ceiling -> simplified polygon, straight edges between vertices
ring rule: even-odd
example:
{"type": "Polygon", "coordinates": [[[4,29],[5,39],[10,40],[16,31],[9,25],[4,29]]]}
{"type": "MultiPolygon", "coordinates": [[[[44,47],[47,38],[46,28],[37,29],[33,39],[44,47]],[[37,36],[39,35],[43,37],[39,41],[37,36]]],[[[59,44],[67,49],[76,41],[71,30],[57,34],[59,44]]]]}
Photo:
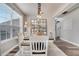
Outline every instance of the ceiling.
{"type": "MultiPolygon", "coordinates": [[[[37,9],[37,3],[16,3],[16,5],[25,15],[29,15],[33,16],[37,15],[37,11],[38,7],[37,9]]],[[[64,3],[42,3],[41,6],[42,4],[41,8],[44,14],[47,15],[53,15],[56,11],[57,13],[57,11],[60,7],[64,5],[64,3]]]]}

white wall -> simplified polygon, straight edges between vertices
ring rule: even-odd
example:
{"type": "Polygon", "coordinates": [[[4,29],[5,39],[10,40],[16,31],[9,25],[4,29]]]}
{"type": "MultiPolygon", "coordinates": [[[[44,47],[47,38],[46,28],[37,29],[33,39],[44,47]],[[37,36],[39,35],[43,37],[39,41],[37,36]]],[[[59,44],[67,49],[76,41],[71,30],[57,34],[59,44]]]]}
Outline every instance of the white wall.
{"type": "Polygon", "coordinates": [[[62,31],[61,29],[62,33],[61,31],[62,35],[62,38],[65,40],[67,40],[77,44],[79,44],[79,8],[74,11],[68,14],[61,18],[63,18],[64,19],[62,23],[63,27],[62,25],[62,31]]]}
{"type": "Polygon", "coordinates": [[[62,25],[61,34],[62,38],[70,41],[72,40],[72,20],[70,19],[64,18],[62,25]]]}

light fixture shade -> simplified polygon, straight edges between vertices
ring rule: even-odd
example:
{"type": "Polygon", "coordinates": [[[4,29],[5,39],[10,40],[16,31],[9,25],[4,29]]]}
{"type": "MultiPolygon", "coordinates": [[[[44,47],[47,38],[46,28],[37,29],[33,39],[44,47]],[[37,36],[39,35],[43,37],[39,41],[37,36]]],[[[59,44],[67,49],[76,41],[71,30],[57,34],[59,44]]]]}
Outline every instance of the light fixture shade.
{"type": "Polygon", "coordinates": [[[37,15],[37,18],[40,19],[43,17],[41,15],[37,15]]]}
{"type": "Polygon", "coordinates": [[[25,20],[25,25],[27,25],[27,22],[25,20]]]}
{"type": "Polygon", "coordinates": [[[25,29],[27,26],[28,25],[24,25],[25,29]]]}
{"type": "Polygon", "coordinates": [[[47,29],[46,25],[43,24],[47,24],[47,20],[42,18],[43,14],[42,16],[43,12],[41,10],[41,3],[38,3],[38,14],[36,16],[36,20],[32,20],[31,26],[31,30],[32,34],[39,35],[39,36],[43,35],[47,35],[47,29]]]}

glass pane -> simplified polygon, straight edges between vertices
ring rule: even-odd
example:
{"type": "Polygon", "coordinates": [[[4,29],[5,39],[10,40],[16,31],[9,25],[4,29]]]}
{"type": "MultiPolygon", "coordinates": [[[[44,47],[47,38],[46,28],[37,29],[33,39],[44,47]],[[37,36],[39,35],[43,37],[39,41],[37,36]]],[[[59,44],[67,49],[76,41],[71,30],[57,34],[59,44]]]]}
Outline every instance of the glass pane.
{"type": "Polygon", "coordinates": [[[12,25],[15,26],[19,26],[20,25],[19,22],[19,16],[14,12],[13,11],[12,18],[12,25]]]}
{"type": "MultiPolygon", "coordinates": [[[[1,4],[0,2],[0,23],[2,23],[2,24],[9,21],[10,19],[11,21],[11,13],[12,13],[10,9],[4,4],[1,4]]],[[[8,23],[7,22],[7,24],[8,24],[8,23]]]]}
{"type": "Polygon", "coordinates": [[[18,15],[15,13],[11,14],[13,15],[12,22],[12,37],[14,37],[18,35],[19,31],[20,23],[19,25],[20,21],[18,20],[20,20],[18,15]]]}
{"type": "Polygon", "coordinates": [[[19,27],[12,27],[12,34],[13,32],[12,36],[14,37],[18,35],[19,31],[19,27]]]}
{"type": "Polygon", "coordinates": [[[12,21],[12,25],[15,26],[19,26],[19,19],[13,19],[12,21]]]}
{"type": "Polygon", "coordinates": [[[8,38],[9,40],[11,33],[10,34],[11,26],[7,26],[6,29],[7,40],[8,38]]]}
{"type": "Polygon", "coordinates": [[[0,26],[0,32],[1,40],[5,40],[6,38],[6,27],[7,26],[4,25],[0,26]]]}
{"type": "Polygon", "coordinates": [[[6,4],[1,4],[0,2],[0,36],[1,40],[4,40],[10,38],[10,26],[11,18],[11,14],[12,12],[6,4]]]}

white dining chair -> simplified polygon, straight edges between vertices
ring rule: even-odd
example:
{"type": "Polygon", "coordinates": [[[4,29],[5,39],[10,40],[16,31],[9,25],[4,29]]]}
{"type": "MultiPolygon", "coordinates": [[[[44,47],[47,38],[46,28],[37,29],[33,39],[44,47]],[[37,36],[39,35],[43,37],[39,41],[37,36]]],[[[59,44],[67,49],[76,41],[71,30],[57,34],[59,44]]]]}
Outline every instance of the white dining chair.
{"type": "Polygon", "coordinates": [[[25,37],[21,32],[18,36],[18,41],[20,42],[18,42],[20,54],[21,56],[25,56],[29,55],[30,57],[30,49],[29,45],[30,47],[30,42],[26,40],[25,39],[24,41],[25,37]]]}
{"type": "Polygon", "coordinates": [[[23,49],[21,44],[22,44],[24,37],[23,33],[18,33],[18,42],[19,50],[21,53],[22,56],[23,54],[23,49]]]}
{"type": "Polygon", "coordinates": [[[30,41],[31,49],[31,55],[34,56],[32,55],[37,56],[35,55],[40,56],[47,56],[48,44],[48,37],[46,36],[42,36],[44,37],[30,37],[30,39],[31,43],[30,41]]]}

